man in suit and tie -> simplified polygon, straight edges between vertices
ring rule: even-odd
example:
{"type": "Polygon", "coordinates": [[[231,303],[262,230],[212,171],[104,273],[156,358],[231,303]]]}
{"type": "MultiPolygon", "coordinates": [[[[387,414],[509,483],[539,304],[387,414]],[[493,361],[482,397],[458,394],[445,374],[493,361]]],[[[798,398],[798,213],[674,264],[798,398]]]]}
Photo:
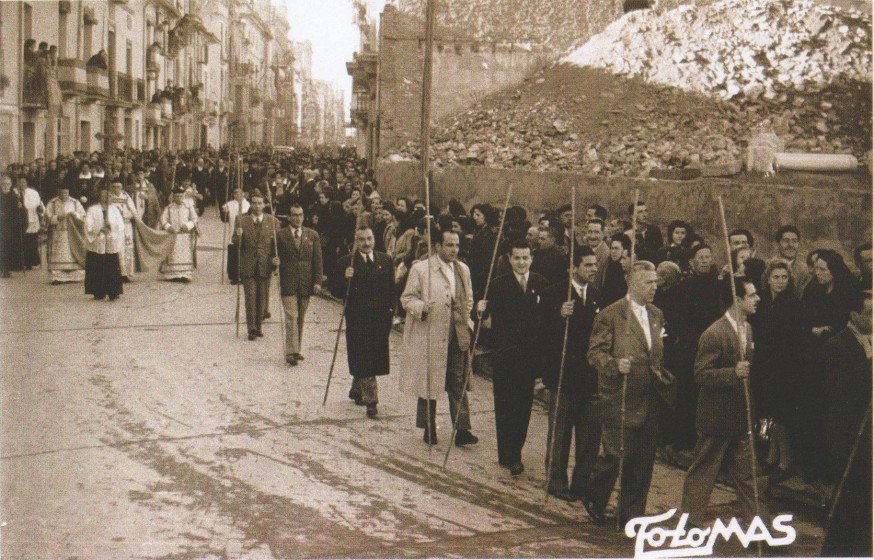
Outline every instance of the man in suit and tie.
{"type": "MultiPolygon", "coordinates": [[[[722,464],[728,459],[729,473],[749,521],[756,513],[754,486],[755,482],[747,431],[746,403],[743,383],[749,376],[753,350],[753,331],[746,318],[755,312],[760,299],[752,280],[744,277],[734,277],[734,283],[737,296],[733,305],[700,336],[694,369],[696,382],[701,386],[697,405],[696,428],[699,436],[694,451],[695,458],[687,473],[683,490],[682,511],[689,514],[691,523],[700,526],[706,522],[705,515],[715,481],[722,464]],[[745,350],[740,352],[741,342],[745,350]]],[[[731,285],[726,282],[722,300],[727,303],[732,300],[731,285]]]]}
{"type": "Polygon", "coordinates": [[[597,373],[588,363],[586,355],[588,349],[593,323],[599,308],[593,283],[598,271],[596,254],[588,247],[583,247],[574,256],[571,296],[568,300],[568,278],[548,287],[542,297],[539,330],[543,337],[543,382],[550,391],[549,430],[555,422],[555,434],[547,436],[547,461],[550,466],[548,492],[564,501],[576,501],[586,486],[599,449],[601,428],[596,415],[597,373]],[[569,488],[567,472],[572,437],[575,445],[575,464],[569,488]],[[560,393],[558,389],[563,346],[566,352],[560,393]],[[564,347],[565,321],[569,321],[567,343],[564,347]],[[550,443],[553,436],[556,443],[550,443]]]}
{"type": "Polygon", "coordinates": [[[264,196],[256,189],[251,196],[251,214],[237,216],[233,241],[234,245],[240,244],[241,257],[240,266],[240,273],[245,295],[245,303],[248,337],[250,341],[263,336],[261,327],[267,305],[270,279],[274,269],[280,263],[274,243],[274,231],[278,231],[279,227],[278,219],[264,213],[264,196]]]}
{"type": "Polygon", "coordinates": [[[289,209],[289,226],[279,231],[278,244],[280,263],[280,282],[282,301],[285,313],[286,331],[286,362],[293,367],[303,358],[301,351],[302,332],[309,300],[312,295],[321,293],[321,283],[323,279],[323,267],[321,245],[319,234],[312,229],[303,227],[304,216],[303,209],[297,203],[289,209]]]}
{"type": "Polygon", "coordinates": [[[583,504],[593,521],[598,524],[606,523],[604,511],[619,474],[620,457],[624,451],[624,464],[617,510],[618,521],[622,527],[628,520],[644,515],[656,450],[659,442],[658,413],[662,400],[673,405],[673,376],[663,369],[663,347],[664,319],[661,311],[652,304],[657,287],[657,276],[654,265],[648,261],[637,261],[630,272],[627,295],[604,309],[595,319],[588,354],[588,361],[597,370],[599,401],[602,417],[604,455],[598,458],[587,488],[582,498],[583,504]],[[624,415],[622,408],[623,381],[627,382],[624,415]]]}
{"type": "Polygon", "coordinates": [[[610,250],[605,240],[605,224],[603,220],[599,218],[592,218],[586,222],[585,239],[587,245],[593,252],[597,259],[597,272],[593,284],[596,290],[600,291],[603,286],[608,263],[610,259],[610,250]]]}
{"type": "Polygon", "coordinates": [[[392,257],[374,250],[375,240],[372,229],[364,225],[355,231],[355,248],[352,253],[340,259],[337,264],[337,270],[343,270],[343,274],[335,274],[329,286],[335,296],[343,298],[348,294],[345,306],[347,355],[349,370],[354,379],[349,395],[358,405],[366,405],[367,418],[375,418],[378,413],[378,395],[377,376],[388,375],[390,371],[389,348],[389,338],[393,315],[394,295],[394,269],[392,257]]]}
{"type": "Polygon", "coordinates": [[[624,234],[631,240],[633,235],[637,237],[635,248],[636,258],[653,262],[656,260],[658,251],[663,245],[663,237],[661,232],[657,225],[650,224],[648,218],[648,210],[645,202],[639,201],[636,208],[634,202],[628,206],[629,221],[636,220],[636,231],[629,229],[624,234]]]}
{"type": "Polygon", "coordinates": [[[529,271],[532,259],[531,250],[523,238],[512,243],[508,257],[512,271],[495,279],[491,285],[489,299],[478,302],[477,309],[484,319],[491,317],[493,337],[497,345],[493,381],[494,400],[499,464],[515,476],[525,471],[521,459],[521,451],[526,439],[530,418],[539,351],[536,339],[533,335],[532,320],[537,316],[542,294],[550,282],[542,276],[529,271]]]}
{"type": "Polygon", "coordinates": [[[451,231],[438,232],[435,227],[431,235],[435,246],[435,254],[412,265],[400,302],[407,312],[407,320],[404,330],[404,366],[401,373],[401,389],[405,394],[418,396],[416,426],[423,429],[425,443],[436,444],[436,395],[445,390],[448,396],[451,419],[458,424],[454,444],[460,446],[478,443],[478,438],[472,434],[467,396],[464,390],[473,324],[470,315],[473,308],[473,295],[469,267],[458,260],[459,235],[451,231]]]}

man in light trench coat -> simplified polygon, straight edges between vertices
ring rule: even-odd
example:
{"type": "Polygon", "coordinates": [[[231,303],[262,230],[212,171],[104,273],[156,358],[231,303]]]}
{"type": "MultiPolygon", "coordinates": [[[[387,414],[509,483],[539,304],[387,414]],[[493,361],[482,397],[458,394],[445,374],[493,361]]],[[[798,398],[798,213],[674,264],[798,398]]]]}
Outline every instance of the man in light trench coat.
{"type": "Polygon", "coordinates": [[[451,419],[457,419],[457,431],[454,443],[459,446],[478,443],[478,438],[471,433],[468,400],[464,388],[473,324],[470,316],[473,306],[473,294],[469,268],[457,259],[459,248],[459,234],[447,231],[442,233],[432,230],[432,239],[435,244],[435,253],[430,258],[415,262],[411,268],[401,302],[408,315],[404,333],[404,355],[400,383],[402,393],[418,396],[416,426],[424,430],[423,440],[427,443],[436,444],[436,394],[445,389],[449,399],[451,419]],[[430,361],[430,389],[429,384],[429,357],[430,361]]]}

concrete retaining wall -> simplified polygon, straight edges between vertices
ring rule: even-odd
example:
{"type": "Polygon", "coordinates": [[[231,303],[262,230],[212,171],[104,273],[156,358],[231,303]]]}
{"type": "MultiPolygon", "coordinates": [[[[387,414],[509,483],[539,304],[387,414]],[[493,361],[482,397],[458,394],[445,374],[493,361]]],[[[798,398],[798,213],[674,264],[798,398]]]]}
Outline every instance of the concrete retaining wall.
{"type": "MultiPolygon", "coordinates": [[[[663,232],[671,220],[684,219],[712,245],[720,259],[725,259],[718,213],[717,196],[723,196],[729,228],[746,227],[754,234],[760,254],[769,255],[773,253],[772,235],[780,225],[792,223],[802,231],[802,252],[817,247],[836,248],[849,257],[855,244],[871,239],[872,219],[872,191],[858,178],[843,178],[839,176],[805,177],[804,186],[794,185],[782,176],[757,182],[750,178],[736,179],[709,178],[690,181],[673,181],[595,176],[563,172],[541,172],[468,166],[457,166],[434,171],[431,198],[444,209],[449,198],[459,198],[467,209],[475,202],[486,202],[502,206],[509,186],[513,187],[511,204],[525,207],[532,214],[544,209],[553,209],[569,201],[572,183],[577,185],[577,211],[581,215],[588,204],[597,203],[607,208],[612,215],[626,216],[627,206],[633,201],[635,188],[641,190],[641,199],[647,203],[651,221],[660,226],[663,232]]],[[[410,195],[425,199],[419,162],[380,164],[375,170],[380,192],[387,198],[410,195]]]]}

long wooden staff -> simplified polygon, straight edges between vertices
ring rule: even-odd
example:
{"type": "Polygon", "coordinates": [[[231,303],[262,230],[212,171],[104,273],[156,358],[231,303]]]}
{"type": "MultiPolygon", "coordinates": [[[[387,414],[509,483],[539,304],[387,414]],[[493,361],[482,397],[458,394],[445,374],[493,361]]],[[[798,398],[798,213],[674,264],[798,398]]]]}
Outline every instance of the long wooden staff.
{"type": "Polygon", "coordinates": [[[844,469],[841,479],[836,487],[827,520],[825,531],[827,535],[831,526],[838,502],[842,494],[853,463],[857,454],[866,427],[871,419],[872,413],[872,404],[870,401],[860,426],[852,449],[844,469]]]}
{"type": "MultiPolygon", "coordinates": [[[[461,404],[467,391],[472,374],[473,368],[473,353],[475,352],[482,326],[482,314],[478,313],[479,317],[476,327],[472,344],[468,353],[463,390],[460,395],[460,401],[457,408],[456,415],[452,423],[453,427],[452,434],[447,446],[442,466],[445,470],[457,431],[457,426],[458,416],[461,412],[461,404]]],[[[511,182],[508,189],[502,212],[498,230],[489,267],[488,274],[482,300],[487,301],[491,283],[492,275],[496,260],[505,222],[506,215],[514,185],[511,182]]]]}
{"type": "MultiPolygon", "coordinates": [[[[283,362],[285,359],[285,311],[281,295],[281,281],[279,278],[278,266],[277,268],[277,292],[279,296],[279,308],[282,312],[282,316],[279,321],[280,325],[282,354],[283,362]]],[[[271,223],[275,254],[278,259],[279,257],[278,244],[277,240],[276,223],[278,220],[276,217],[276,206],[273,202],[270,185],[268,184],[266,187],[268,201],[271,206],[271,211],[273,219],[271,223]]],[[[268,282],[272,282],[272,275],[268,282]]]]}
{"type": "MultiPolygon", "coordinates": [[[[740,329],[745,329],[745,323],[741,324],[734,278],[735,273],[730,242],[722,197],[718,196],[718,203],[728,258],[728,263],[730,276],[729,281],[732,297],[735,319],[738,327],[737,331],[740,360],[745,361],[745,338],[740,329]]],[[[754,500],[755,514],[758,518],[760,509],[757,475],[757,462],[753,429],[750,384],[748,377],[742,378],[746,412],[748,443],[750,450],[750,455],[754,500]]],[[[762,552],[761,542],[757,545],[759,557],[762,552]]]]}
{"type": "MultiPolygon", "coordinates": [[[[619,444],[620,450],[618,480],[616,529],[621,530],[619,510],[622,500],[625,453],[624,447],[625,440],[626,407],[628,378],[629,373],[623,375],[621,398],[619,444]]],[[[635,190],[635,197],[632,212],[631,248],[629,258],[629,265],[626,283],[630,286],[633,276],[637,233],[636,229],[637,223],[637,209],[639,201],[639,190],[635,190]]],[[[631,334],[631,322],[632,318],[631,303],[629,302],[626,313],[625,346],[626,352],[631,334]]]]}
{"type": "MultiPolygon", "coordinates": [[[[242,281],[241,270],[242,250],[241,250],[243,239],[241,234],[237,240],[236,246],[237,252],[237,280],[236,303],[236,312],[235,316],[236,326],[236,335],[238,339],[240,335],[240,312],[242,281]]],[[[238,151],[237,164],[237,184],[238,188],[242,188],[241,156],[238,151]]],[[[243,208],[242,201],[239,201],[237,215],[235,219],[236,223],[241,223],[241,218],[243,214],[243,208]]],[[[234,228],[236,229],[237,225],[235,222],[234,228]]]]}
{"type": "MultiPolygon", "coordinates": [[[[352,278],[348,278],[347,281],[346,293],[343,302],[343,307],[341,312],[340,319],[334,346],[332,360],[330,365],[328,377],[322,405],[325,406],[327,400],[332,377],[336,362],[340,338],[344,322],[349,296],[351,290],[352,278]]],[[[351,257],[349,266],[354,268],[354,249],[351,257]]]]}
{"type": "MultiPolygon", "coordinates": [[[[570,317],[565,317],[562,349],[557,387],[553,405],[551,408],[552,418],[546,468],[546,481],[544,489],[544,501],[548,503],[549,491],[549,485],[551,481],[551,469],[553,465],[553,455],[555,447],[556,431],[558,417],[559,401],[561,397],[561,391],[566,360],[566,354],[569,330],[570,317]]],[[[571,241],[569,251],[569,260],[568,279],[567,302],[572,302],[574,269],[574,259],[575,237],[573,230],[576,222],[575,217],[576,186],[572,183],[571,224],[571,241]]]]}
{"type": "MultiPolygon", "coordinates": [[[[223,231],[222,257],[222,261],[220,275],[222,284],[224,283],[226,263],[227,253],[227,236],[228,228],[233,226],[230,223],[230,216],[228,216],[223,231]]],[[[228,168],[228,174],[226,182],[226,192],[225,203],[229,203],[230,191],[230,168],[228,168]]],[[[222,210],[219,206],[217,199],[216,204],[218,208],[219,217],[221,217],[222,210]]]]}

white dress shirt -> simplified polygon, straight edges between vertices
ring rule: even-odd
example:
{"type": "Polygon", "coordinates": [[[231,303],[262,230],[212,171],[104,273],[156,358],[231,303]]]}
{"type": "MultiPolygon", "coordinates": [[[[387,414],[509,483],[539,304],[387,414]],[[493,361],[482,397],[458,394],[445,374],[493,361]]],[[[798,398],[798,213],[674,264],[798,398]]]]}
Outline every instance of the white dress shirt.
{"type": "Polygon", "coordinates": [[[646,340],[647,348],[652,349],[652,338],[648,313],[645,305],[642,305],[634,301],[630,296],[626,296],[626,297],[630,303],[631,309],[642,329],[646,340]]]}

